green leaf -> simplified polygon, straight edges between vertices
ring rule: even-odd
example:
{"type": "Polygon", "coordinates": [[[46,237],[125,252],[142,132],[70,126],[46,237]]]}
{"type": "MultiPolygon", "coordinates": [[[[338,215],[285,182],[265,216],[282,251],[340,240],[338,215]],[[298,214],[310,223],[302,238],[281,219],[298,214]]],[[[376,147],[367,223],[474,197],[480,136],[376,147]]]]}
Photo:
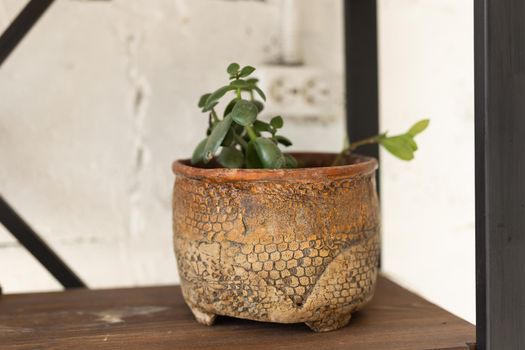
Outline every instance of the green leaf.
{"type": "Polygon", "coordinates": [[[298,167],[298,163],[296,159],[291,155],[287,153],[284,153],[285,163],[285,167],[288,168],[296,168],[298,167]]]}
{"type": "Polygon", "coordinates": [[[269,123],[264,122],[259,120],[255,120],[253,124],[253,127],[255,131],[259,133],[264,132],[268,132],[272,133],[273,131],[269,123]]]}
{"type": "Polygon", "coordinates": [[[217,123],[214,127],[211,133],[208,138],[208,139],[204,148],[204,161],[205,163],[212,159],[215,153],[221,144],[229,130],[232,122],[232,117],[229,115],[222,120],[217,123]]]}
{"type": "Polygon", "coordinates": [[[255,148],[258,156],[264,168],[271,169],[277,169],[281,168],[285,163],[285,158],[283,154],[279,148],[274,142],[266,138],[260,137],[254,140],[255,148]]]}
{"type": "Polygon", "coordinates": [[[280,116],[276,116],[271,119],[270,124],[276,129],[282,128],[284,123],[283,120],[284,119],[280,116]]]}
{"type": "Polygon", "coordinates": [[[424,119],[417,122],[411,127],[407,133],[408,135],[415,136],[425,130],[428,126],[430,121],[428,120],[430,119],[424,119]]]}
{"type": "Polygon", "coordinates": [[[234,131],[232,127],[230,127],[230,128],[228,131],[221,144],[221,146],[226,147],[231,146],[234,140],[234,131]]]}
{"type": "Polygon", "coordinates": [[[260,79],[254,78],[250,78],[246,80],[248,84],[252,85],[252,86],[256,84],[259,80],[260,79]]]}
{"type": "Polygon", "coordinates": [[[204,148],[207,142],[208,138],[205,138],[198,144],[193,153],[191,160],[191,164],[194,165],[198,163],[203,160],[204,156],[204,148]]]}
{"type": "Polygon", "coordinates": [[[416,151],[418,148],[417,144],[414,140],[412,136],[408,134],[406,134],[398,136],[401,137],[406,144],[414,151],[416,151]]]}
{"type": "Polygon", "coordinates": [[[254,141],[250,141],[248,144],[246,151],[246,167],[250,169],[256,169],[263,168],[263,166],[256,150],[254,141]]]}
{"type": "Polygon", "coordinates": [[[229,114],[232,110],[234,106],[237,102],[238,100],[235,98],[231,100],[225,108],[223,116],[225,116],[229,114]]]}
{"type": "Polygon", "coordinates": [[[252,88],[256,91],[263,100],[266,101],[266,97],[263,91],[257,86],[253,86],[252,88]]]}
{"type": "Polygon", "coordinates": [[[205,105],[203,111],[205,112],[210,110],[217,104],[219,99],[223,97],[228,91],[233,90],[234,90],[234,87],[227,85],[229,86],[224,86],[218,89],[209,95],[205,103],[205,105]]]}
{"type": "Polygon", "coordinates": [[[240,77],[246,77],[248,76],[255,71],[255,68],[251,66],[244,66],[240,72],[240,77]]]}
{"type": "Polygon", "coordinates": [[[244,156],[242,152],[232,146],[233,147],[224,147],[221,152],[218,158],[218,162],[225,168],[241,168],[244,162],[244,156]]]}
{"type": "Polygon", "coordinates": [[[240,68],[240,65],[237,63],[231,63],[227,68],[227,73],[231,75],[236,75],[238,72],[240,68]]]}
{"type": "Polygon", "coordinates": [[[210,105],[211,106],[205,107],[201,110],[203,111],[201,112],[207,112],[212,110],[212,109],[220,102],[216,101],[214,102],[210,105]]]}
{"type": "Polygon", "coordinates": [[[285,137],[280,135],[276,135],[275,138],[277,141],[279,143],[287,147],[292,145],[292,143],[289,139],[285,137]]]}
{"type": "Polygon", "coordinates": [[[248,83],[244,80],[240,79],[237,79],[230,82],[230,86],[236,88],[243,89],[248,88],[250,87],[248,83]]]}
{"type": "Polygon", "coordinates": [[[212,93],[208,93],[203,95],[202,95],[199,100],[198,103],[198,107],[202,108],[203,107],[204,107],[206,101],[211,94],[212,93]]]}
{"type": "Polygon", "coordinates": [[[255,100],[254,100],[251,102],[255,104],[257,108],[259,113],[263,111],[264,107],[264,104],[262,102],[255,100]]]}
{"type": "Polygon", "coordinates": [[[235,105],[232,110],[231,115],[232,119],[238,124],[244,126],[248,126],[252,124],[255,120],[257,116],[258,111],[256,106],[252,102],[245,100],[239,100],[235,105]]]}
{"type": "Polygon", "coordinates": [[[395,156],[403,160],[412,160],[414,157],[413,151],[411,147],[403,138],[398,136],[393,136],[395,137],[391,137],[380,139],[380,144],[388,151],[395,156]]]}

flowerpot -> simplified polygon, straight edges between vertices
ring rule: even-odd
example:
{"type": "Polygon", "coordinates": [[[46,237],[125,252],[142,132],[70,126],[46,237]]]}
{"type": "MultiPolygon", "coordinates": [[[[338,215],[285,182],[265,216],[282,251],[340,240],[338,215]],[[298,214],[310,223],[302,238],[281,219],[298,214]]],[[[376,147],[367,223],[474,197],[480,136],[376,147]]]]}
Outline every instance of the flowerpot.
{"type": "Polygon", "coordinates": [[[303,168],[278,170],[206,168],[193,167],[188,160],[173,162],[173,170],[176,175],[173,196],[173,217],[174,245],[183,296],[199,323],[212,325],[217,314],[253,320],[284,323],[306,323],[313,331],[329,331],[345,326],[349,321],[352,313],[364,306],[373,296],[377,273],[380,223],[375,181],[376,159],[360,156],[348,157],[344,166],[328,166],[336,155],[319,153],[294,153],[303,168]]]}

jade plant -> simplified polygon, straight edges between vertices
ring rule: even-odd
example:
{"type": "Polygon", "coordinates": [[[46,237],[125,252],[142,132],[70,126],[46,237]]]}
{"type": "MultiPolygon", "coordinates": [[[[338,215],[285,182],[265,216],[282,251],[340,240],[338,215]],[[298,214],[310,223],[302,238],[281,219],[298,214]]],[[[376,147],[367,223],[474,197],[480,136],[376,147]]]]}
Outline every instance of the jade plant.
{"type": "MultiPolygon", "coordinates": [[[[280,134],[284,122],[282,116],[275,116],[267,122],[258,118],[264,107],[265,93],[257,86],[258,80],[250,75],[256,70],[251,66],[242,67],[237,63],[231,63],[226,70],[229,76],[229,83],[212,92],[202,95],[198,102],[198,107],[208,115],[208,127],[205,138],[198,144],[192,155],[191,163],[195,165],[200,164],[207,164],[214,159],[222,166],[226,168],[265,168],[270,169],[295,168],[299,166],[297,160],[291,155],[282,151],[281,146],[287,147],[293,144],[287,137],[280,134]],[[221,115],[217,110],[218,103],[227,99],[227,94],[232,95],[226,104],[221,115]]],[[[335,157],[332,165],[341,165],[345,157],[361,146],[368,144],[378,143],[395,156],[403,160],[412,160],[417,147],[414,137],[426,129],[429,123],[427,118],[414,124],[406,133],[390,136],[384,133],[354,142],[348,142],[341,152],[335,157]]]]}

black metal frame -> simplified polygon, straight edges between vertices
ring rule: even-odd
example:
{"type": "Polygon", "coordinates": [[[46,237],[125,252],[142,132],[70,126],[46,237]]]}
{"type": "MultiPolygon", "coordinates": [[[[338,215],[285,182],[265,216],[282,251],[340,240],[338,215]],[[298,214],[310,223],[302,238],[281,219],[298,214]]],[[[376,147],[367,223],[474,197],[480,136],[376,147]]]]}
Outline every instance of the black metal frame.
{"type": "Polygon", "coordinates": [[[525,349],[525,34],[525,2],[521,0],[475,0],[475,96],[476,189],[476,220],[477,340],[479,349],[525,349]]]}
{"type": "MultiPolygon", "coordinates": [[[[346,85],[347,133],[350,140],[360,140],[378,134],[379,130],[378,66],[377,27],[377,9],[376,0],[353,0],[344,2],[345,6],[345,33],[346,85]]],[[[379,159],[379,153],[377,145],[368,145],[361,148],[358,152],[379,159]]]]}
{"type": "Polygon", "coordinates": [[[72,288],[87,287],[84,283],[59,257],[16,212],[0,195],[0,221],[8,231],[10,231],[15,237],[65,288],[72,288]]]}
{"type": "MultiPolygon", "coordinates": [[[[4,226],[65,288],[70,288],[87,287],[84,283],[59,257],[39,236],[16,212],[0,194],[0,221],[4,226]]],[[[31,0],[28,3],[5,31],[0,38],[0,67],[53,2],[55,0],[31,0]]]]}
{"type": "Polygon", "coordinates": [[[44,13],[55,0],[30,0],[28,3],[5,31],[0,38],[0,66],[27,34],[44,13]]]}
{"type": "MultiPolygon", "coordinates": [[[[525,34],[525,2],[521,0],[475,0],[474,6],[475,34],[475,79],[476,207],[476,308],[477,350],[490,349],[499,350],[525,349],[525,34]]],[[[377,62],[376,29],[376,0],[345,0],[347,83],[347,127],[351,139],[373,134],[378,125],[377,90],[377,62]]]]}
{"type": "MultiPolygon", "coordinates": [[[[476,237],[477,349],[509,350],[525,348],[525,122],[525,34],[525,3],[521,0],[475,0],[475,80],[476,190],[476,237]]],[[[351,140],[378,133],[379,120],[378,103],[377,25],[376,0],[346,0],[345,5],[345,31],[347,79],[347,130],[351,140]]],[[[48,270],[55,263],[55,276],[66,286],[83,286],[82,282],[45,244],[0,196],[0,221],[36,256],[43,254],[40,260],[48,270]]],[[[21,13],[0,38],[0,65],[9,55],[54,0],[31,0],[21,13]]],[[[378,148],[370,147],[362,152],[377,157],[378,148]]]]}

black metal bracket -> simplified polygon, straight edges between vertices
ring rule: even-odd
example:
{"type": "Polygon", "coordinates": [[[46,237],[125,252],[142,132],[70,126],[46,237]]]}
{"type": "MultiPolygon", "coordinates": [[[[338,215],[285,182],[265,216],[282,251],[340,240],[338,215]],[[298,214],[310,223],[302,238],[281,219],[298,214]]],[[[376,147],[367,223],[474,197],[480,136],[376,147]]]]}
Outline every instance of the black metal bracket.
{"type": "Polygon", "coordinates": [[[11,232],[16,239],[57,279],[65,288],[72,288],[87,287],[84,283],[59,257],[40,237],[15,211],[0,195],[0,221],[7,230],[11,232]]]}
{"type": "Polygon", "coordinates": [[[54,1],[55,0],[31,0],[21,11],[4,32],[0,38],[0,67],[16,47],[54,1]]]}
{"type": "MultiPolygon", "coordinates": [[[[82,281],[58,256],[0,195],[0,222],[65,288],[87,287],[82,281]]],[[[22,10],[0,37],[0,67],[53,2],[55,0],[31,0],[22,10]]]]}
{"type": "Polygon", "coordinates": [[[525,349],[525,34],[525,2],[521,0],[474,0],[475,48],[475,135],[476,157],[476,239],[477,343],[479,350],[510,350],[525,349]]]}
{"type": "MultiPolygon", "coordinates": [[[[378,50],[377,27],[377,0],[350,0],[344,1],[345,11],[345,48],[346,70],[346,87],[347,131],[350,141],[359,140],[379,134],[379,103],[378,80],[378,50]]],[[[359,149],[359,153],[379,159],[378,145],[368,145],[359,149]]]]}

